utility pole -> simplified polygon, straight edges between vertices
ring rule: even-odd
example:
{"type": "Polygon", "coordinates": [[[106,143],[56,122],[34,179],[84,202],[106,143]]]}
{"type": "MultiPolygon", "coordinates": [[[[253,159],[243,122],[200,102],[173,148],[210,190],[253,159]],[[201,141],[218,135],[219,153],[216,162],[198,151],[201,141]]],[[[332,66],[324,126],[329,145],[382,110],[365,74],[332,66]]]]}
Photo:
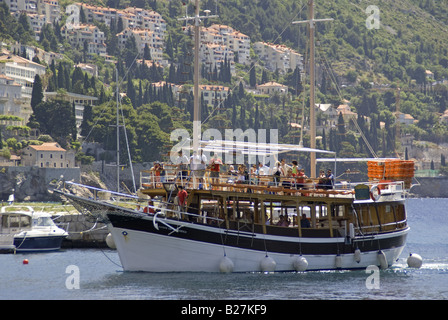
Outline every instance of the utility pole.
{"type": "MultiPolygon", "coordinates": [[[[309,6],[309,20],[299,21],[295,21],[291,23],[294,24],[308,23],[309,25],[310,56],[310,148],[315,150],[316,146],[316,131],[315,108],[315,43],[314,37],[315,29],[315,22],[327,21],[331,21],[334,19],[314,19],[314,0],[309,0],[308,4],[309,6]]],[[[311,165],[310,172],[310,178],[316,178],[316,153],[311,151],[310,156],[310,161],[311,165]]]]}

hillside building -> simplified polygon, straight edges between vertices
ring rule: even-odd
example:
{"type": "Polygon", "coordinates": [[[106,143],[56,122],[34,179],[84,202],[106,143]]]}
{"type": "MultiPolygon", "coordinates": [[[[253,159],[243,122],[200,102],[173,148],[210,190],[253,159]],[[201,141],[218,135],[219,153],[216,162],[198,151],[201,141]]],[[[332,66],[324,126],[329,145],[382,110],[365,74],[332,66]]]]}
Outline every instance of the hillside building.
{"type": "Polygon", "coordinates": [[[30,145],[22,150],[21,160],[22,166],[35,166],[43,168],[71,168],[75,167],[75,155],[73,151],[68,151],[62,148],[58,143],[53,142],[51,143],[44,143],[41,145],[30,145]]]}

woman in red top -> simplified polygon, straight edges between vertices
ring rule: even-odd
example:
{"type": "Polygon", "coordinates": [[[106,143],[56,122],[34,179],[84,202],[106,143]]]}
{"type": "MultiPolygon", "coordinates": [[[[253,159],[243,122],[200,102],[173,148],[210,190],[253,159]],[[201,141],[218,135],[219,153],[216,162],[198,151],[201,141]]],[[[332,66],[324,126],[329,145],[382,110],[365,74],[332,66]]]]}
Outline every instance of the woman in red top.
{"type": "Polygon", "coordinates": [[[211,167],[210,168],[210,178],[212,178],[212,183],[219,183],[219,180],[220,166],[222,163],[221,159],[218,158],[216,154],[211,160],[210,163],[211,167]]]}

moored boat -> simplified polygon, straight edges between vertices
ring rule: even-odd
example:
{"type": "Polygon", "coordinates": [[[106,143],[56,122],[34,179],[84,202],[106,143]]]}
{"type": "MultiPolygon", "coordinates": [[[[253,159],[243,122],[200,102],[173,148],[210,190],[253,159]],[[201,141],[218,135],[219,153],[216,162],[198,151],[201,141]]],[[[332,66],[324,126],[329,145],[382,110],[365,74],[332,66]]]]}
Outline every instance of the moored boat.
{"type": "Polygon", "coordinates": [[[29,252],[52,251],[59,250],[61,247],[62,240],[68,236],[67,232],[59,227],[54,223],[50,214],[43,212],[36,212],[30,207],[25,208],[21,207],[8,206],[2,208],[1,215],[0,238],[2,241],[2,250],[8,252],[29,252]]]}

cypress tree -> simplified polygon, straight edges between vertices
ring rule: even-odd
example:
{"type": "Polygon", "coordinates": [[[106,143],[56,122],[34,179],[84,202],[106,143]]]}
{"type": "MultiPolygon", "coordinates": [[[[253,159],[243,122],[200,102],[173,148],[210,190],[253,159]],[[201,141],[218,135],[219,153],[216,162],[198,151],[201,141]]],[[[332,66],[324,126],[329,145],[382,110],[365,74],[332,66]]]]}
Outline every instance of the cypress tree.
{"type": "Polygon", "coordinates": [[[42,102],[44,97],[43,94],[43,88],[41,79],[39,75],[37,74],[36,73],[34,80],[32,91],[31,102],[31,107],[33,111],[34,112],[37,105],[42,102]]]}

